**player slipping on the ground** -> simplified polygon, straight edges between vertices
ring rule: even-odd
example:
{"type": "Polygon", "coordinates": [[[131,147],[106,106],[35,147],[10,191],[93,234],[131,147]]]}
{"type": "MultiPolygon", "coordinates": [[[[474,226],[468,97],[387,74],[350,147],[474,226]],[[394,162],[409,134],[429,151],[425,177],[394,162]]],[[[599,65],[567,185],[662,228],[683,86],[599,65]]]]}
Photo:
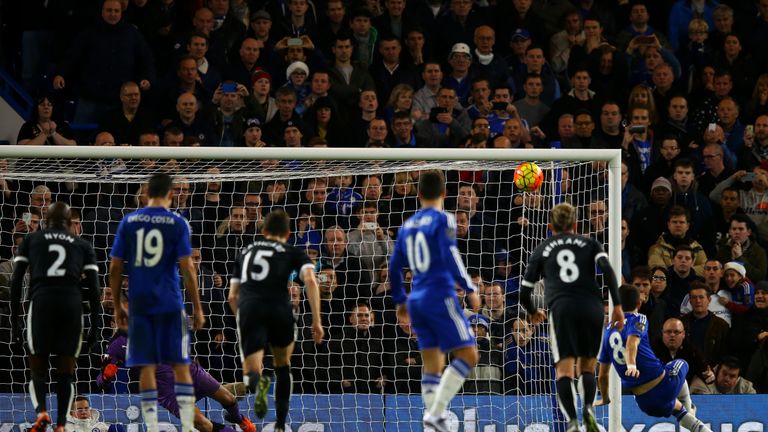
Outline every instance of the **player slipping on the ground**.
{"type": "Polygon", "coordinates": [[[530,315],[531,323],[538,324],[548,318],[552,355],[555,363],[557,396],[561,410],[568,420],[568,432],[577,432],[579,428],[573,384],[575,377],[580,380],[583,405],[583,419],[587,432],[599,432],[593,407],[597,389],[595,373],[602,332],[604,314],[601,289],[595,281],[595,263],[601,267],[614,306],[610,321],[621,328],[624,318],[619,299],[617,278],[601,245],[594,240],[574,233],[576,229],[576,209],[568,203],[560,203],[551,209],[548,227],[553,235],[541,243],[531,255],[521,284],[520,303],[530,315]],[[543,275],[546,301],[550,316],[537,308],[531,297],[534,284],[543,275]]]}
{"type": "Polygon", "coordinates": [[[156,365],[169,363],[174,370],[176,399],[183,432],[193,431],[195,412],[195,397],[190,367],[188,324],[179,287],[179,273],[181,272],[186,293],[193,306],[193,330],[199,330],[205,322],[200,303],[196,270],[191,254],[190,228],[185,218],[169,210],[173,197],[173,180],[168,174],[154,174],[149,181],[147,191],[149,199],[147,206],[125,216],[118,227],[111,252],[110,285],[115,305],[114,319],[119,329],[128,330],[127,367],[140,367],[141,412],[148,432],[158,432],[156,365]],[[129,314],[121,307],[123,269],[128,274],[129,314]]]}
{"type": "Polygon", "coordinates": [[[70,232],[71,212],[67,204],[55,201],[47,211],[48,228],[31,234],[24,239],[14,260],[15,264],[11,287],[11,312],[12,340],[20,347],[22,324],[19,319],[23,278],[29,266],[30,272],[29,306],[26,337],[32,379],[29,385],[29,394],[38,417],[30,432],[43,432],[51,422],[46,406],[48,360],[50,353],[57,356],[56,373],[57,415],[56,432],[63,432],[67,421],[66,416],[70,409],[75,395],[73,381],[74,368],[81,349],[82,327],[82,309],[81,274],[85,275],[91,320],[91,326],[87,337],[88,347],[94,344],[101,326],[100,294],[95,253],[91,245],[70,232]]]}
{"type": "Polygon", "coordinates": [[[290,359],[294,346],[294,331],[295,323],[288,285],[291,274],[297,272],[305,287],[312,314],[312,336],[315,343],[320,345],[325,334],[321,324],[319,287],[314,272],[314,265],[304,251],[285,243],[290,235],[290,219],[283,210],[269,212],[263,227],[264,240],[253,242],[242,250],[234,268],[228,300],[230,306],[237,319],[239,344],[245,384],[255,394],[255,414],[262,419],[267,413],[267,392],[270,379],[262,376],[264,351],[268,343],[272,353],[276,380],[274,393],[276,417],[274,432],[284,432],[289,406],[292,383],[290,368],[290,359]]]}
{"type": "Polygon", "coordinates": [[[477,364],[478,354],[475,338],[456,295],[456,283],[465,290],[473,311],[479,310],[480,302],[475,287],[465,269],[456,242],[456,222],[454,216],[442,211],[445,194],[445,179],[440,171],[422,172],[419,179],[418,194],[422,208],[404,223],[398,234],[395,249],[390,260],[390,282],[393,301],[397,306],[397,318],[404,322],[409,321],[416,336],[423,360],[422,395],[426,411],[423,418],[424,425],[434,428],[438,432],[447,432],[446,409],[451,400],[462,386],[472,367],[477,364]],[[402,281],[402,271],[406,264],[413,274],[412,289],[407,298],[402,281]],[[444,372],[446,352],[450,352],[453,359],[444,372]]]}
{"type": "Polygon", "coordinates": [[[673,414],[680,425],[693,432],[710,432],[712,431],[695,416],[686,379],[688,364],[682,359],[673,360],[664,365],[652,351],[648,337],[648,323],[645,315],[637,313],[641,304],[639,291],[636,287],[624,284],[620,289],[623,309],[626,315],[625,324],[622,330],[610,325],[605,330],[600,358],[599,385],[602,398],[595,405],[604,405],[610,403],[608,392],[608,381],[611,365],[615,368],[620,377],[623,389],[627,389],[634,394],[637,405],[646,414],[656,417],[667,417],[673,414]]]}

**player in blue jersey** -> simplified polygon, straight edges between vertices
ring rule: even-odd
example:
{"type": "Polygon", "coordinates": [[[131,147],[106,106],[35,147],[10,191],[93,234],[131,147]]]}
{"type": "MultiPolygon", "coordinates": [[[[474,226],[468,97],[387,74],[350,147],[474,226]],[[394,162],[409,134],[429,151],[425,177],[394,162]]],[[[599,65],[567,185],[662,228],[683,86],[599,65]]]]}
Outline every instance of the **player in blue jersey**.
{"type": "Polygon", "coordinates": [[[465,269],[457,248],[456,237],[456,222],[453,216],[441,210],[445,193],[445,178],[439,170],[421,173],[418,193],[422,208],[405,222],[399,232],[395,248],[390,261],[390,281],[392,297],[397,307],[398,319],[404,322],[410,321],[412,328],[416,334],[423,361],[422,394],[425,408],[424,425],[432,427],[438,432],[448,432],[448,427],[444,414],[449,402],[462,386],[471,369],[478,362],[478,353],[474,336],[456,296],[455,289],[457,283],[467,293],[466,297],[475,313],[481,304],[475,287],[465,269]],[[404,292],[402,271],[406,265],[413,273],[412,288],[409,296],[404,292]],[[443,373],[446,352],[451,352],[453,360],[443,373]]]}
{"type": "Polygon", "coordinates": [[[180,269],[187,295],[193,306],[193,329],[200,329],[205,322],[200,303],[196,272],[191,255],[190,230],[187,221],[179,215],[169,210],[173,197],[173,180],[168,174],[156,174],[151,177],[148,184],[148,206],[126,215],[119,225],[111,253],[110,284],[115,304],[120,305],[123,271],[129,276],[129,318],[121,307],[115,307],[115,321],[119,327],[128,330],[127,367],[140,367],[141,410],[148,432],[158,432],[156,366],[163,363],[172,365],[176,382],[175,391],[183,432],[192,431],[195,411],[194,388],[189,366],[190,361],[187,323],[179,283],[180,269]]]}
{"type": "Polygon", "coordinates": [[[688,364],[679,358],[664,365],[653,352],[648,339],[647,320],[646,316],[637,312],[641,304],[639,290],[631,285],[621,285],[620,292],[622,307],[625,314],[625,324],[622,331],[610,324],[605,330],[599,359],[600,365],[598,382],[602,399],[594,405],[604,405],[610,403],[608,392],[608,381],[611,365],[615,368],[621,379],[622,387],[634,394],[637,405],[644,413],[656,417],[667,417],[673,414],[680,425],[693,432],[711,432],[709,428],[696,418],[693,410],[688,386],[685,379],[688,371],[688,364]]]}

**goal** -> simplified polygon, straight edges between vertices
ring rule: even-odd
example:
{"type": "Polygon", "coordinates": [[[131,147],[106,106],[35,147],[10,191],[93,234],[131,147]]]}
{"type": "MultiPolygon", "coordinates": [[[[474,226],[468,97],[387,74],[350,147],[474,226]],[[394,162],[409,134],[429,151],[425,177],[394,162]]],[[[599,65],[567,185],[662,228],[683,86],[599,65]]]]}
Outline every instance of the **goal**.
{"type": "MultiPolygon", "coordinates": [[[[548,209],[567,200],[579,209],[579,231],[604,243],[615,268],[620,268],[620,154],[619,150],[479,149],[181,148],[0,146],[0,423],[21,424],[35,417],[27,396],[28,366],[21,352],[13,350],[9,341],[8,294],[12,255],[26,232],[45,226],[45,208],[53,200],[66,201],[80,212],[80,235],[94,244],[102,277],[106,271],[111,242],[122,216],[147,203],[142,186],[150,174],[164,170],[176,176],[174,208],[190,221],[207,321],[206,329],[195,332],[191,348],[196,360],[224,384],[242,381],[233,317],[226,304],[226,286],[238,249],[255,238],[265,214],[280,207],[293,217],[291,242],[305,248],[314,261],[323,293],[323,318],[329,336],[321,346],[313,346],[308,329],[308,310],[298,281],[290,285],[297,320],[296,351],[292,359],[294,390],[288,422],[294,431],[377,430],[421,430],[420,361],[412,335],[397,323],[387,284],[387,260],[401,222],[418,209],[416,186],[420,171],[441,169],[448,179],[446,209],[457,214],[457,241],[469,273],[483,286],[483,317],[470,316],[477,333],[482,360],[450,407],[452,430],[496,432],[564,430],[554,395],[554,375],[545,326],[534,328],[527,324],[516,294],[529,254],[547,235],[548,209]],[[516,190],[512,181],[515,166],[528,161],[537,163],[545,173],[545,183],[536,193],[516,190]]],[[[116,379],[102,386],[99,378],[110,337],[112,299],[105,295],[103,342],[78,360],[77,391],[89,395],[91,404],[105,422],[126,424],[129,430],[140,431],[136,374],[120,367],[116,379]]],[[[620,390],[616,377],[611,378],[612,405],[597,412],[604,430],[621,430],[620,390]]],[[[251,395],[240,395],[242,411],[267,432],[271,431],[272,409],[262,422],[253,416],[251,395]]],[[[212,421],[223,422],[221,407],[214,401],[202,400],[197,404],[212,421]]],[[[163,410],[164,429],[173,430],[179,424],[163,410]]],[[[542,304],[540,287],[536,299],[542,304]]]]}

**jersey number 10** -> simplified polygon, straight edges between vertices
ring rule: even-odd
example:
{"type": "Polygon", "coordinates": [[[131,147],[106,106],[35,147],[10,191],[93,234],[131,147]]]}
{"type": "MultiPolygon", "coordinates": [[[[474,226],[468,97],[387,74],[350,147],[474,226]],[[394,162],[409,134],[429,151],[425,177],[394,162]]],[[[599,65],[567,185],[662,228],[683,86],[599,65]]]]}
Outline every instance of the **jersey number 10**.
{"type": "Polygon", "coordinates": [[[161,260],[163,251],[163,238],[159,229],[152,229],[145,234],[145,228],[141,228],[136,231],[136,251],[134,263],[134,267],[154,267],[161,260]],[[145,252],[147,255],[145,258],[145,252]]]}
{"type": "Polygon", "coordinates": [[[428,271],[430,266],[430,253],[426,238],[423,232],[418,232],[413,236],[406,237],[406,251],[410,269],[414,273],[423,273],[428,271]]]}

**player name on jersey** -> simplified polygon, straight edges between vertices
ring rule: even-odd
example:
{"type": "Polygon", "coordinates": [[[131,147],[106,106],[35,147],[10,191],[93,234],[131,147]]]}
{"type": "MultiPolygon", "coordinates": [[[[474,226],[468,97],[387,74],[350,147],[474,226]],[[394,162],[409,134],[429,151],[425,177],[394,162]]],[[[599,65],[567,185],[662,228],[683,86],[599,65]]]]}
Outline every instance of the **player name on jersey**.
{"type": "Polygon", "coordinates": [[[423,226],[427,226],[432,224],[432,217],[428,215],[423,215],[418,218],[412,218],[406,221],[403,226],[405,228],[417,228],[423,226]]]}
{"type": "Polygon", "coordinates": [[[544,257],[548,257],[551,253],[554,248],[565,245],[574,245],[582,248],[589,244],[584,240],[577,237],[565,237],[567,238],[552,239],[550,243],[545,247],[542,253],[544,257]]]}
{"type": "Polygon", "coordinates": [[[141,214],[133,214],[127,217],[128,222],[147,222],[163,224],[170,224],[172,225],[176,223],[175,217],[169,216],[157,215],[141,214]]]}
{"type": "Polygon", "coordinates": [[[242,253],[245,253],[250,250],[257,247],[269,247],[273,249],[278,252],[285,252],[286,250],[283,244],[274,241],[264,240],[260,240],[252,243],[241,250],[242,253]]]}
{"type": "Polygon", "coordinates": [[[43,237],[47,240],[59,240],[66,241],[70,243],[74,243],[75,239],[73,236],[64,233],[54,232],[46,232],[43,237]]]}

